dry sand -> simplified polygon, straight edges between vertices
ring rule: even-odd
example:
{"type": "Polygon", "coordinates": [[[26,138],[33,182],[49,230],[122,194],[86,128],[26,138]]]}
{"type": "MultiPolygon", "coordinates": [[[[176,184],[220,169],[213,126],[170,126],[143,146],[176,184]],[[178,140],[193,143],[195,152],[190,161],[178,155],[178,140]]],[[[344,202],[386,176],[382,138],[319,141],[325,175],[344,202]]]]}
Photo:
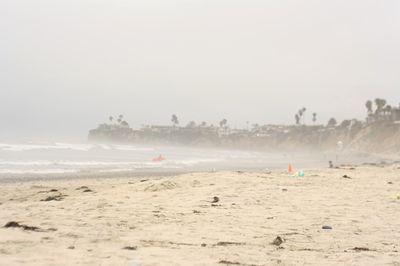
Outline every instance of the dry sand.
{"type": "Polygon", "coordinates": [[[304,265],[400,265],[400,199],[396,198],[400,191],[400,166],[383,167],[363,167],[355,169],[308,169],[304,178],[293,177],[283,172],[262,173],[234,172],[201,173],[187,174],[173,177],[138,179],[66,180],[0,184],[0,227],[11,221],[40,228],[0,228],[0,265],[304,265]],[[279,235],[283,242],[280,246],[271,244],[279,235]],[[322,226],[331,226],[332,230],[323,230],[322,226]],[[212,203],[217,196],[220,202],[212,203]],[[352,178],[343,178],[344,174],[352,178]]]}

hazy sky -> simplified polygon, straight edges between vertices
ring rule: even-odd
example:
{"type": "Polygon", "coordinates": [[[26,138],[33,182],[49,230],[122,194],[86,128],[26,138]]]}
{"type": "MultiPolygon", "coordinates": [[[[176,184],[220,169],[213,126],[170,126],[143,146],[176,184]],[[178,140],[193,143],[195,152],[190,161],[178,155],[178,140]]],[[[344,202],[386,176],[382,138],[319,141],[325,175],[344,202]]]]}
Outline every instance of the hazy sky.
{"type": "Polygon", "coordinates": [[[365,111],[364,103],[368,98],[383,97],[396,106],[400,101],[400,1],[396,0],[240,0],[141,0],[91,0],[0,0],[0,137],[21,136],[86,137],[87,131],[106,119],[110,114],[117,115],[122,113],[134,127],[147,123],[168,124],[172,113],[176,113],[184,125],[190,120],[216,122],[226,117],[232,126],[244,126],[246,121],[262,123],[294,123],[294,112],[303,107],[308,107],[308,120],[313,112],[318,112],[320,121],[325,123],[329,117],[346,118],[363,118],[365,111]]]}

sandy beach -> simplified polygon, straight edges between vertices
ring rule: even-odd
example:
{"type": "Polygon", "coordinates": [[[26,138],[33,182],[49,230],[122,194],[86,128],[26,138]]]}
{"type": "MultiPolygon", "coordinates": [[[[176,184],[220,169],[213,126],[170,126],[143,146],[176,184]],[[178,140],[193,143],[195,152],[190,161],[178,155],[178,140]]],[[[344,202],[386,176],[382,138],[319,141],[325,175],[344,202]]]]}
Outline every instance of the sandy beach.
{"type": "Polygon", "coordinates": [[[400,197],[400,164],[382,167],[348,167],[344,169],[305,169],[305,178],[295,177],[283,171],[191,173],[176,176],[158,177],[59,180],[4,183],[0,185],[0,265],[400,265],[400,197]]]}

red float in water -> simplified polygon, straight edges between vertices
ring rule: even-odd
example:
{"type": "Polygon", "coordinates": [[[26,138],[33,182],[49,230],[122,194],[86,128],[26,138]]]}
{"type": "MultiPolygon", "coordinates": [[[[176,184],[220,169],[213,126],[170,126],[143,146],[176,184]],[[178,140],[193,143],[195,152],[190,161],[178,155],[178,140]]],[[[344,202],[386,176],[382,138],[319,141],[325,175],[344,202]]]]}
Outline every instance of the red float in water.
{"type": "Polygon", "coordinates": [[[158,157],[152,159],[153,162],[160,162],[165,160],[167,159],[160,154],[158,157]]]}

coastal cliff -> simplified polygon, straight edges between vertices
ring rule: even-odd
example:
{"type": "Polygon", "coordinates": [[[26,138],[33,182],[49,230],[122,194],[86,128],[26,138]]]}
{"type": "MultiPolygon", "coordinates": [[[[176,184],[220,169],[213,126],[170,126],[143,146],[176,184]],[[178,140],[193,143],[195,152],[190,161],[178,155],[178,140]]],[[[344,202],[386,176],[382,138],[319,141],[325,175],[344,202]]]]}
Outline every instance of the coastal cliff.
{"type": "Polygon", "coordinates": [[[381,121],[368,124],[355,120],[348,120],[337,126],[286,126],[268,125],[248,130],[229,130],[225,128],[213,127],[196,127],[158,126],[146,127],[136,130],[127,126],[103,124],[89,132],[89,142],[111,142],[136,144],[143,143],[150,143],[170,145],[178,145],[227,148],[271,151],[278,150],[309,150],[324,151],[342,149],[356,151],[381,153],[385,152],[400,153],[400,124],[387,121],[381,121]]]}

